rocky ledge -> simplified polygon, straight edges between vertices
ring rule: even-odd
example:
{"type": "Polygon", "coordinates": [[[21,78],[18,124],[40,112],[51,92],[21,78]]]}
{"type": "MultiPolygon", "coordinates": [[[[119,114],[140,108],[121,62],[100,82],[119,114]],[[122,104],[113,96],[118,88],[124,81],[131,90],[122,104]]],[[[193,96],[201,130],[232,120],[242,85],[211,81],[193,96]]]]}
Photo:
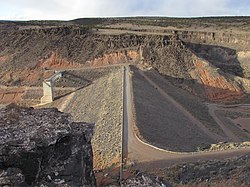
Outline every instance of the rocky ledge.
{"type": "Polygon", "coordinates": [[[91,139],[93,131],[93,126],[89,124],[79,123],[72,122],[71,116],[60,112],[56,109],[38,109],[19,107],[14,105],[10,105],[0,109],[0,186],[95,186],[95,180],[92,168],[92,154],[91,139]]]}

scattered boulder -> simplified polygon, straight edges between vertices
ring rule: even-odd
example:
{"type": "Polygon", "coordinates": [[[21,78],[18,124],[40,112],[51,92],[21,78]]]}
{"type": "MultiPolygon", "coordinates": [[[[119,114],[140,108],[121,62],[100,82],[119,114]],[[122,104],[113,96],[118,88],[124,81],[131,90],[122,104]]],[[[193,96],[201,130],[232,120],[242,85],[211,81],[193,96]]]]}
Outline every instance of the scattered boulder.
{"type": "Polygon", "coordinates": [[[48,109],[38,109],[19,107],[13,104],[0,109],[0,186],[95,186],[95,180],[92,168],[92,152],[91,141],[93,130],[93,125],[82,123],[74,123],[69,114],[61,113],[56,108],[48,109]]]}
{"type": "Polygon", "coordinates": [[[137,171],[136,177],[130,178],[124,181],[124,186],[129,187],[137,186],[144,187],[171,187],[173,186],[169,183],[162,180],[161,178],[148,175],[148,174],[137,171]]]}

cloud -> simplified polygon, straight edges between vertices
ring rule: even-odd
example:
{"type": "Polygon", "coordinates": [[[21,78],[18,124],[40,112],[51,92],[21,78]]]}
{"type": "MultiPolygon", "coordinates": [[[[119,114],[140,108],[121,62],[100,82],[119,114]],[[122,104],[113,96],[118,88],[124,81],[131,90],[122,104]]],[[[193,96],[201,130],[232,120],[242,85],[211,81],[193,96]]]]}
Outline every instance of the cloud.
{"type": "Polygon", "coordinates": [[[127,1],[121,0],[44,0],[40,1],[28,0],[0,0],[0,19],[26,19],[24,20],[34,19],[67,20],[82,17],[100,17],[123,16],[157,15],[158,16],[175,16],[179,17],[200,16],[230,15],[249,15],[250,11],[250,3],[246,0],[238,0],[236,4],[234,0],[125,0],[127,1]]]}

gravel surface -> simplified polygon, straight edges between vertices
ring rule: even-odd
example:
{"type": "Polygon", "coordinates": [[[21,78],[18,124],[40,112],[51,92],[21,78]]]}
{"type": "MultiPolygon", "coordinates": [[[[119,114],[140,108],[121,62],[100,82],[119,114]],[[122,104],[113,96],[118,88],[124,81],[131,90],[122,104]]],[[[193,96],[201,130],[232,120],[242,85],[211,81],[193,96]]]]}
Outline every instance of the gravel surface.
{"type": "Polygon", "coordinates": [[[158,73],[156,71],[152,70],[153,71],[148,71],[144,73],[151,79],[162,89],[172,97],[184,107],[197,118],[201,121],[202,121],[204,125],[206,125],[207,128],[213,132],[223,136],[224,134],[222,130],[220,128],[216,123],[214,119],[210,116],[208,108],[206,105],[206,101],[198,97],[193,95],[186,91],[171,84],[169,80],[166,79],[158,73]]]}
{"type": "Polygon", "coordinates": [[[214,141],[205,134],[197,128],[197,126],[190,121],[183,113],[164,97],[139,74],[138,74],[137,70],[133,68],[133,87],[135,104],[137,125],[141,138],[152,144],[161,148],[173,151],[182,151],[186,152],[191,151],[196,151],[198,147],[203,148],[207,147],[214,141]]]}

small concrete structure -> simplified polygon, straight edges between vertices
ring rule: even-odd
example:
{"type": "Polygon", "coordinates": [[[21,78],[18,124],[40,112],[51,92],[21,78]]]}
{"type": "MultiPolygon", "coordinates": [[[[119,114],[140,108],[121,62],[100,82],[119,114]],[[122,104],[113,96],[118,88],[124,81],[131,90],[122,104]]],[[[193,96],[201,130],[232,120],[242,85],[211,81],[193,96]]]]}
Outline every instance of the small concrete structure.
{"type": "Polygon", "coordinates": [[[41,99],[41,104],[49,103],[53,101],[54,99],[54,91],[53,82],[57,79],[62,77],[63,73],[62,71],[55,71],[55,74],[50,77],[50,78],[43,81],[43,97],[41,99]]]}

